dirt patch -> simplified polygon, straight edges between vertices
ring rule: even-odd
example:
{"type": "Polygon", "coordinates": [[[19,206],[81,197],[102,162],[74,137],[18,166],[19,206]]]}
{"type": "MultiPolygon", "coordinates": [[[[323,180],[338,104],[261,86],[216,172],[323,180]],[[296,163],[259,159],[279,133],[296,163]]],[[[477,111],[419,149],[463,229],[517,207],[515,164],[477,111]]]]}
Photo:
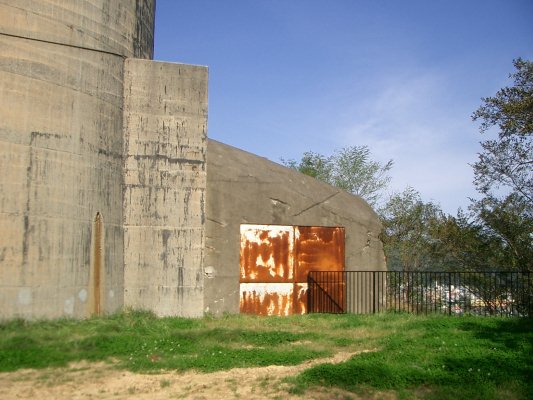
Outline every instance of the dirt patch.
{"type": "Polygon", "coordinates": [[[38,399],[77,400],[96,399],[100,400],[111,399],[193,399],[197,400],[210,399],[233,399],[237,398],[250,399],[309,399],[360,398],[352,394],[338,390],[320,390],[298,396],[289,394],[282,379],[288,376],[294,375],[314,365],[322,363],[339,363],[367,350],[354,353],[339,353],[332,357],[314,360],[295,366],[273,366],[253,368],[239,368],[211,373],[185,372],[163,372],[159,374],[138,374],[115,369],[112,365],[104,363],[77,363],[65,368],[38,370],[24,370],[0,374],[0,398],[5,400],[16,399],[38,399]]]}

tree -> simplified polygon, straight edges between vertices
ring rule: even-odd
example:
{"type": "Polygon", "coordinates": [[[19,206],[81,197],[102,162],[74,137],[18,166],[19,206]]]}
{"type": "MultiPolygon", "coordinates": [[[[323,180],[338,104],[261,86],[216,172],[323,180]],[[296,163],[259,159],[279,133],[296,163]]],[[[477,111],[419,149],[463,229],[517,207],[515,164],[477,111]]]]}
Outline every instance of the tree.
{"type": "MultiPolygon", "coordinates": [[[[512,311],[527,315],[531,315],[529,303],[531,283],[527,283],[528,275],[514,274],[493,274],[489,272],[500,271],[516,271],[517,260],[512,248],[480,219],[473,219],[460,211],[456,217],[446,216],[433,232],[434,244],[434,253],[442,262],[443,270],[454,271],[464,270],[477,273],[464,274],[461,279],[463,286],[472,294],[482,300],[489,313],[506,312],[512,311]]],[[[495,216],[491,211],[490,216],[495,216]]]]}
{"type": "Polygon", "coordinates": [[[314,152],[309,151],[304,153],[299,163],[294,160],[286,160],[282,159],[283,164],[288,167],[296,170],[304,174],[325,182],[330,183],[330,175],[333,168],[330,158],[314,152]]]}
{"type": "Polygon", "coordinates": [[[307,175],[311,176],[363,198],[371,205],[376,205],[390,181],[388,174],[393,164],[391,159],[385,164],[372,160],[369,148],[366,146],[351,146],[335,151],[333,155],[329,156],[324,156],[318,153],[310,152],[305,152],[302,158],[299,162],[292,160],[282,160],[283,164],[307,175]]]}
{"type": "Polygon", "coordinates": [[[479,224],[485,227],[486,235],[496,237],[501,243],[501,251],[500,268],[527,271],[533,271],[533,216],[531,213],[531,205],[527,199],[516,192],[514,192],[502,199],[498,199],[492,196],[487,196],[481,200],[473,203],[471,209],[475,211],[479,224]]]}
{"type": "Polygon", "coordinates": [[[493,140],[486,140],[481,143],[483,150],[479,155],[479,160],[473,165],[475,176],[474,185],[485,196],[495,189],[503,188],[517,193],[533,204],[533,143],[532,139],[533,129],[533,62],[519,59],[513,61],[516,72],[509,77],[514,79],[514,86],[504,88],[498,91],[495,97],[482,98],[483,104],[472,116],[474,121],[481,120],[480,132],[484,133],[493,127],[498,127],[498,138],[493,140]]]}
{"type": "Polygon", "coordinates": [[[506,269],[506,265],[505,250],[500,239],[496,236],[482,224],[468,216],[460,209],[457,216],[446,215],[439,223],[434,225],[431,233],[433,240],[433,254],[439,259],[443,270],[455,271],[459,270],[478,271],[490,271],[506,269]]]}
{"type": "Polygon", "coordinates": [[[406,271],[438,269],[439,263],[433,252],[433,243],[432,230],[443,219],[443,214],[439,206],[431,202],[423,202],[420,195],[415,189],[408,187],[403,192],[392,195],[384,206],[379,211],[384,228],[382,237],[389,270],[401,270],[406,271]]]}
{"type": "Polygon", "coordinates": [[[482,134],[493,128],[498,128],[497,138],[481,142],[483,152],[479,154],[479,159],[473,166],[475,176],[473,181],[476,188],[484,197],[477,201],[472,201],[471,210],[475,213],[477,222],[484,228],[486,234],[501,241],[503,255],[500,265],[525,271],[533,271],[533,193],[533,62],[519,59],[513,61],[516,71],[509,77],[513,79],[513,86],[505,87],[498,91],[494,97],[482,98],[483,104],[473,115],[473,121],[481,120],[480,130],[482,134]]]}

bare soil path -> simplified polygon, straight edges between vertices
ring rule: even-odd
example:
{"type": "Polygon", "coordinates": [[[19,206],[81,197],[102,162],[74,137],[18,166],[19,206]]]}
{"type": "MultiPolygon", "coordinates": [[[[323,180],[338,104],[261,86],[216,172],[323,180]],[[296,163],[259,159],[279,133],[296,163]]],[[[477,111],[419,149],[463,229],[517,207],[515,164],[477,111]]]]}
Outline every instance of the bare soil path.
{"type": "MultiPolygon", "coordinates": [[[[251,399],[357,399],[361,398],[351,393],[328,389],[308,391],[301,395],[290,394],[282,378],[294,375],[314,365],[322,363],[340,363],[359,353],[339,353],[332,357],[314,360],[295,366],[273,366],[253,368],[239,368],[211,373],[201,373],[190,371],[182,373],[165,371],[158,374],[140,374],[118,370],[108,363],[75,363],[66,368],[52,368],[41,370],[23,370],[0,374],[0,399],[6,400],[17,399],[36,399],[79,400],[96,399],[100,400],[115,399],[152,399],[156,400],[169,399],[251,399]]],[[[379,398],[393,399],[390,394],[380,393],[379,398]]]]}

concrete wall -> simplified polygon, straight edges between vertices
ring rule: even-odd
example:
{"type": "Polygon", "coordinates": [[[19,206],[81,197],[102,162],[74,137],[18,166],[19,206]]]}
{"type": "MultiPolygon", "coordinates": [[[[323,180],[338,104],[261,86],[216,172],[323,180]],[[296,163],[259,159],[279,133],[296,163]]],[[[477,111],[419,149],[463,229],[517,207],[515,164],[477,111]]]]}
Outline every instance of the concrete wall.
{"type": "Polygon", "coordinates": [[[205,279],[204,310],[214,314],[225,312],[239,313],[240,224],[302,225],[307,226],[339,226],[345,228],[345,252],[346,270],[385,270],[386,266],[381,242],[378,237],[381,231],[381,225],[378,217],[368,204],[360,198],[262,158],[210,139],[208,144],[207,163],[207,183],[206,268],[210,276],[205,279]]]}
{"type": "Polygon", "coordinates": [[[107,52],[127,57],[144,58],[151,59],[153,55],[154,37],[155,0],[76,0],[72,1],[58,0],[2,0],[0,7],[0,31],[4,36],[8,35],[13,38],[32,39],[38,42],[48,42],[77,47],[92,49],[102,52],[107,52]]]}
{"type": "Polygon", "coordinates": [[[151,310],[160,315],[202,316],[203,312],[203,279],[202,270],[205,239],[205,221],[204,210],[206,186],[207,96],[207,68],[194,66],[129,59],[125,65],[125,103],[124,108],[125,156],[124,227],[125,255],[125,305],[134,308],[151,310]]]}
{"type": "Polygon", "coordinates": [[[84,317],[94,313],[117,311],[124,306],[148,309],[160,315],[200,316],[205,311],[216,313],[239,311],[239,224],[268,224],[324,226],[346,227],[346,264],[348,269],[384,269],[385,263],[378,235],[381,229],[377,216],[363,200],[251,154],[213,141],[207,145],[207,68],[142,60],[128,57],[152,58],[155,0],[4,0],[0,1],[0,191],[0,318],[22,317],[27,318],[84,317]]]}
{"type": "Polygon", "coordinates": [[[0,7],[0,148],[0,318],[20,316],[25,318],[71,316],[82,317],[99,310],[106,312],[118,309],[123,305],[123,273],[122,152],[123,72],[124,56],[151,57],[153,46],[153,21],[155,4],[154,0],[101,0],[83,1],[37,0],[3,0],[0,7]]]}

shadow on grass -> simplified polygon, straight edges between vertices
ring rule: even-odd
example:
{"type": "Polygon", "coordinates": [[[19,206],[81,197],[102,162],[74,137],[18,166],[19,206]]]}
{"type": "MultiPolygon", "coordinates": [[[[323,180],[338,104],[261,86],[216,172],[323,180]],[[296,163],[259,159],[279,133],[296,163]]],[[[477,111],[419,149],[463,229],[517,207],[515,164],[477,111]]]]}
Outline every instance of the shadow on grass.
{"type": "Polygon", "coordinates": [[[533,393],[533,345],[532,319],[507,319],[463,317],[459,318],[429,318],[419,317],[404,324],[398,332],[388,335],[380,340],[381,349],[377,352],[358,355],[344,363],[336,365],[324,364],[308,369],[291,381],[296,389],[315,384],[322,386],[334,386],[354,392],[370,389],[408,391],[413,395],[421,388],[427,388],[421,398],[435,399],[464,398],[485,400],[504,398],[525,399],[533,393]]]}
{"type": "Polygon", "coordinates": [[[530,352],[533,348],[533,318],[511,318],[507,319],[491,318],[489,324],[480,325],[474,321],[468,320],[463,321],[458,327],[465,331],[472,332],[476,338],[490,342],[496,346],[503,347],[512,350],[524,348],[524,346],[529,347],[530,352]]]}

